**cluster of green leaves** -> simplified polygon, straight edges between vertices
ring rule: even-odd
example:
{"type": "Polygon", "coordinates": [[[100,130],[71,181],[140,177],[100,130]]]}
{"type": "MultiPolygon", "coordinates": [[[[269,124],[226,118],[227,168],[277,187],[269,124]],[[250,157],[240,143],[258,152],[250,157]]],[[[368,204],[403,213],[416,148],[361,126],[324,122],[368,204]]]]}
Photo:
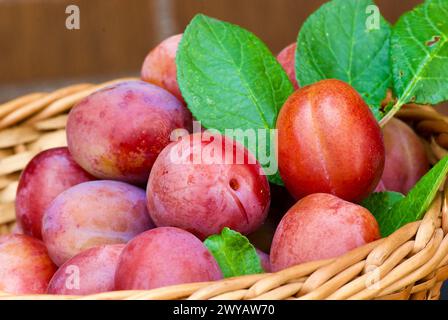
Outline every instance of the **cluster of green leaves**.
{"type": "Polygon", "coordinates": [[[426,0],[423,4],[402,16],[393,28],[391,40],[391,50],[393,82],[394,93],[398,99],[392,111],[387,115],[392,116],[403,104],[410,102],[433,105],[448,100],[448,0],[426,0]]]}

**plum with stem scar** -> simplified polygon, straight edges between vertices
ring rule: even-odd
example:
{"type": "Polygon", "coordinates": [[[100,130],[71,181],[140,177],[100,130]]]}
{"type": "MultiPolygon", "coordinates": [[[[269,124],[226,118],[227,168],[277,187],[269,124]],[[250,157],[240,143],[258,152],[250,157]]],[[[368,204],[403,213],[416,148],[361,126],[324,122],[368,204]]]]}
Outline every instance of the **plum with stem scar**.
{"type": "Polygon", "coordinates": [[[149,212],[156,226],[173,226],[188,230],[203,239],[212,234],[220,233],[225,226],[242,233],[247,234],[257,229],[264,221],[269,208],[270,198],[269,185],[260,165],[244,146],[229,138],[218,134],[214,134],[207,138],[205,133],[196,133],[181,138],[164,149],[156,161],[148,181],[147,194],[149,212]]]}

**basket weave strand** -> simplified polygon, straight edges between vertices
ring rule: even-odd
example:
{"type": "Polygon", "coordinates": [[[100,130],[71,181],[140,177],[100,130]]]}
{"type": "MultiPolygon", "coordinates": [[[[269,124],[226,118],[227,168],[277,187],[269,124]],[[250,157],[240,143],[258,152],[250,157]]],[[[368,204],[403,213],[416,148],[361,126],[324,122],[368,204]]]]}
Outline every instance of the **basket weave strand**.
{"type": "MultiPolygon", "coordinates": [[[[403,300],[410,299],[439,299],[442,282],[448,278],[448,185],[446,182],[436,197],[422,220],[407,224],[388,237],[365,245],[337,258],[301,264],[276,273],[251,275],[210,282],[186,284],[144,291],[115,291],[86,296],[16,295],[0,292],[0,299],[123,299],[210,299],[233,300],[258,299],[388,299],[403,300]]],[[[14,200],[20,173],[33,156],[45,149],[66,145],[65,126],[68,112],[73,105],[93,92],[108,85],[131,79],[126,78],[110,81],[99,85],[87,84],[72,85],[49,93],[32,93],[0,105],[0,235],[11,233],[15,226],[14,200]]],[[[430,163],[434,164],[448,153],[448,119],[431,107],[411,104],[403,107],[398,116],[413,126],[425,145],[430,163]]]]}

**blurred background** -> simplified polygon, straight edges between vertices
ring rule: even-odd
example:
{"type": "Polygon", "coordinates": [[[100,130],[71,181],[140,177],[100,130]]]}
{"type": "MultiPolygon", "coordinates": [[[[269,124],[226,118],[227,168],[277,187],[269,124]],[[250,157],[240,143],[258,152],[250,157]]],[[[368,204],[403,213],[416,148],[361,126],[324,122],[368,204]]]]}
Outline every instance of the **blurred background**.
{"type": "MultiPolygon", "coordinates": [[[[181,33],[195,14],[202,13],[240,25],[252,31],[267,43],[274,53],[295,40],[299,29],[306,18],[326,0],[68,0],[0,0],[0,102],[7,100],[25,93],[37,90],[50,90],[71,83],[86,81],[98,82],[122,76],[138,75],[143,59],[150,49],[163,39],[173,34],[181,33]],[[80,30],[68,30],[64,24],[67,18],[66,7],[73,4],[80,8],[80,30]]],[[[419,4],[420,0],[376,0],[381,12],[392,23],[404,12],[419,4]]]]}

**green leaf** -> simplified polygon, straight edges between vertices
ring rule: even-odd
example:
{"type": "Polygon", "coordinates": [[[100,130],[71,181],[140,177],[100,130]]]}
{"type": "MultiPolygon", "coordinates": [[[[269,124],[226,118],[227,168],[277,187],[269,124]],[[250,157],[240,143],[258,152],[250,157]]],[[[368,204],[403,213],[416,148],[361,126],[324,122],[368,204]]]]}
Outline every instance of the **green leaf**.
{"type": "MultiPolygon", "coordinates": [[[[176,61],[178,71],[177,75],[180,88],[189,108],[195,117],[207,128],[214,128],[225,134],[226,129],[256,130],[261,129],[275,129],[278,112],[286,100],[293,91],[293,87],[282,67],[263,42],[253,34],[243,28],[202,15],[197,15],[190,23],[185,31],[178,50],[176,61]]],[[[260,155],[260,140],[256,134],[256,143],[248,143],[248,139],[237,136],[233,137],[248,148],[266,170],[270,165],[260,155]]],[[[274,154],[270,139],[266,139],[268,143],[265,147],[267,160],[274,154]]],[[[269,180],[278,183],[278,176],[269,180]]],[[[267,136],[272,133],[268,131],[267,136]]]]}
{"type": "Polygon", "coordinates": [[[391,51],[393,75],[393,87],[398,100],[397,105],[402,105],[411,101],[422,104],[436,104],[448,99],[448,0],[428,0],[423,4],[403,15],[394,26],[391,39],[391,51]]]}
{"type": "Polygon", "coordinates": [[[395,203],[389,211],[380,213],[375,216],[379,224],[380,229],[382,236],[387,236],[406,224],[421,219],[433,200],[438,190],[448,173],[448,156],[446,156],[437,163],[411,190],[405,198],[395,203]]]}
{"type": "Polygon", "coordinates": [[[375,216],[382,214],[386,214],[392,207],[395,203],[403,199],[404,195],[397,192],[393,192],[388,191],[382,192],[373,193],[367,198],[362,201],[361,205],[367,209],[375,216]]]}
{"type": "Polygon", "coordinates": [[[347,82],[355,88],[362,96],[368,105],[379,106],[391,82],[389,53],[390,35],[390,24],[379,15],[379,23],[378,28],[367,28],[368,19],[374,18],[369,8],[374,4],[372,0],[333,0],[323,5],[307,19],[300,31],[297,42],[296,61],[296,75],[301,86],[308,85],[323,79],[334,78],[347,82]]]}
{"type": "Polygon", "coordinates": [[[213,235],[207,238],[204,242],[205,245],[215,258],[225,278],[236,276],[252,274],[263,273],[264,271],[261,265],[261,262],[256,250],[246,237],[237,232],[225,227],[220,235],[213,235]]]}

